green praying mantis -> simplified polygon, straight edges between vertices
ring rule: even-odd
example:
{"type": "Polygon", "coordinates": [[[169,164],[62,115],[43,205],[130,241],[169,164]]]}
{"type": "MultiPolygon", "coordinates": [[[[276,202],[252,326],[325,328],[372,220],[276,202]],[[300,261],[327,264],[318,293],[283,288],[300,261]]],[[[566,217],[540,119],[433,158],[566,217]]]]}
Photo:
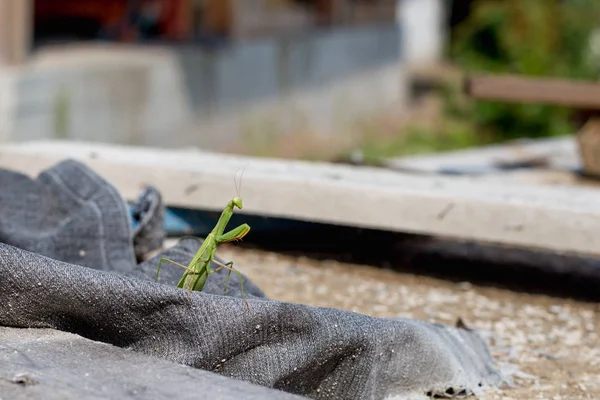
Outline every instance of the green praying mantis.
{"type": "Polygon", "coordinates": [[[240,240],[249,233],[251,227],[247,224],[243,224],[227,232],[224,231],[233,214],[234,208],[243,209],[243,201],[239,194],[239,188],[236,181],[236,187],[238,195],[228,202],[214,228],[207,236],[188,266],[183,265],[167,258],[161,258],[159,262],[155,280],[157,283],[161,267],[163,261],[165,261],[185,269],[182,277],[177,285],[178,288],[183,288],[192,291],[201,291],[203,288],[209,275],[219,271],[224,268],[229,270],[224,289],[225,296],[228,284],[232,272],[236,273],[240,278],[240,283],[242,298],[249,311],[249,305],[244,296],[243,277],[241,273],[233,268],[233,260],[224,264],[215,259],[215,253],[219,244],[240,240]],[[213,270],[210,268],[211,261],[219,266],[213,270]]]}

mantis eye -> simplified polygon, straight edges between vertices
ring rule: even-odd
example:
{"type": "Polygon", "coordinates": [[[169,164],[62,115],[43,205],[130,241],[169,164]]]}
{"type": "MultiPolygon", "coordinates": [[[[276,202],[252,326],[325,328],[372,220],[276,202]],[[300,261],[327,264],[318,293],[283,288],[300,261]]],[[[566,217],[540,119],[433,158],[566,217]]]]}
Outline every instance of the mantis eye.
{"type": "Polygon", "coordinates": [[[241,197],[235,197],[233,200],[234,205],[238,208],[241,209],[243,208],[243,204],[242,199],[241,197]]]}

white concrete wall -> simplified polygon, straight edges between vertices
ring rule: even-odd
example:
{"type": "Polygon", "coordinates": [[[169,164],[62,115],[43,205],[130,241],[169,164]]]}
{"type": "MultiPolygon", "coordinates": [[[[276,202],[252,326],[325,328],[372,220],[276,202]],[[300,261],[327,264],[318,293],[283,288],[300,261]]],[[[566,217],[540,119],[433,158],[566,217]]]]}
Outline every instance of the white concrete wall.
{"type": "Polygon", "coordinates": [[[193,46],[157,49],[152,47],[80,47],[50,52],[36,58],[27,66],[16,71],[4,85],[0,77],[0,132],[4,139],[21,140],[53,138],[168,147],[199,145],[207,149],[218,150],[233,147],[249,139],[301,132],[336,135],[346,126],[376,112],[405,104],[407,86],[401,62],[398,28],[393,25],[355,29],[341,29],[280,38],[274,37],[236,43],[229,47],[212,51],[193,46]]]}
{"type": "Polygon", "coordinates": [[[165,142],[167,133],[180,130],[191,115],[182,82],[182,74],[176,61],[171,54],[158,52],[133,51],[129,53],[122,51],[112,53],[101,48],[65,51],[51,57],[39,60],[23,68],[14,69],[4,85],[6,96],[2,107],[2,88],[0,90],[0,119],[7,118],[8,122],[4,137],[19,141],[46,138],[101,141],[112,143],[141,144],[152,142],[165,142]]]}
{"type": "Polygon", "coordinates": [[[335,135],[360,119],[391,107],[402,108],[406,101],[408,85],[401,60],[398,28],[393,25],[357,29],[341,29],[297,37],[279,38],[264,38],[225,50],[209,59],[199,52],[180,52],[181,64],[193,70],[206,72],[195,74],[187,73],[189,86],[194,94],[209,92],[210,96],[201,96],[193,101],[197,125],[212,133],[211,137],[204,135],[198,137],[198,144],[205,146],[218,141],[223,145],[237,137],[251,140],[261,135],[265,137],[297,133],[335,135]]]}

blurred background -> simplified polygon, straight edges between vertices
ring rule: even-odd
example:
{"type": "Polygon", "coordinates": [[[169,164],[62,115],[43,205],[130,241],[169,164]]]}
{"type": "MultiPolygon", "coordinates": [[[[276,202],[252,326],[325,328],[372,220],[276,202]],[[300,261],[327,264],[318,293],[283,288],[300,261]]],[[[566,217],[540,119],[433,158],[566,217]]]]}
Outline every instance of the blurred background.
{"type": "Polygon", "coordinates": [[[214,226],[227,199],[234,193],[234,170],[246,163],[238,157],[201,154],[194,149],[244,155],[375,165],[387,168],[358,168],[337,165],[254,160],[244,179],[244,211],[233,214],[229,227],[248,222],[253,231],[240,243],[219,246],[219,256],[234,263],[272,299],[345,309],[381,317],[409,317],[450,324],[460,320],[489,332],[495,358],[522,371],[518,388],[485,399],[539,398],[600,399],[600,259],[598,251],[600,164],[600,0],[0,0],[0,167],[36,175],[41,167],[64,157],[82,159],[116,187],[130,203],[133,221],[140,219],[135,210],[151,203],[138,193],[151,182],[164,195],[166,247],[183,235],[205,236],[214,226]],[[77,143],[47,143],[55,139],[153,147],[158,149],[105,148],[77,143]],[[526,79],[485,81],[489,74],[510,75],[526,79]],[[477,148],[521,138],[537,139],[483,149],[477,148]],[[162,148],[191,150],[164,154],[162,148]],[[2,144],[43,139],[43,143],[2,144]],[[132,169],[131,178],[125,176],[123,165],[132,169]]]}
{"type": "Polygon", "coordinates": [[[0,0],[0,141],[16,141],[51,138],[166,147],[188,147],[250,155],[372,163],[388,157],[477,146],[515,138],[555,136],[575,133],[579,119],[576,110],[549,106],[477,101],[462,94],[462,78],[473,71],[596,80],[600,63],[600,36],[597,31],[599,2],[592,0],[551,0],[532,2],[513,0],[113,0],[0,0]]]}

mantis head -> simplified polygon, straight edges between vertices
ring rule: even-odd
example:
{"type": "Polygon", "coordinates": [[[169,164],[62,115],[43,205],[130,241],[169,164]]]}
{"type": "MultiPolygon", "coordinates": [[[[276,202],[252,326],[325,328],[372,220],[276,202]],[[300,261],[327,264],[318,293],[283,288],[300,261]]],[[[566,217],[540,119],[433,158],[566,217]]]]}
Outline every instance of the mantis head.
{"type": "Polygon", "coordinates": [[[238,196],[239,197],[234,197],[232,201],[235,207],[239,208],[237,209],[242,209],[243,207],[243,203],[242,198],[238,196]]]}

